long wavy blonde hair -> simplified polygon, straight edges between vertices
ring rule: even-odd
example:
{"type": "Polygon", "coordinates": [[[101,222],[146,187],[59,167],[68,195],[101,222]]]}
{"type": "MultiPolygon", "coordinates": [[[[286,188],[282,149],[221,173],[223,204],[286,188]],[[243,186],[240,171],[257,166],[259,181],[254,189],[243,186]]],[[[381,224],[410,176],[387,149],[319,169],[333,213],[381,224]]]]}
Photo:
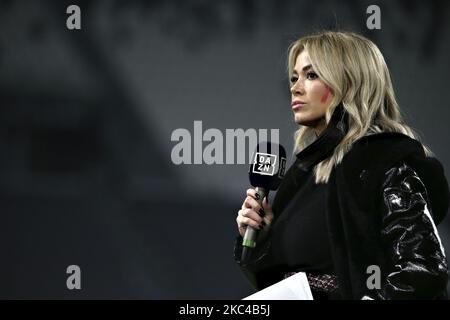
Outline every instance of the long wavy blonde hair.
{"type": "MultiPolygon", "coordinates": [[[[420,141],[419,135],[403,122],[399,107],[396,100],[389,71],[383,56],[377,46],[370,40],[360,35],[349,32],[335,32],[327,31],[304,37],[291,44],[288,55],[288,66],[289,80],[292,76],[293,70],[297,56],[304,50],[308,52],[314,70],[325,84],[331,88],[334,96],[330,106],[327,110],[325,120],[328,125],[332,114],[337,105],[342,102],[345,111],[348,115],[350,129],[335,149],[332,155],[315,166],[314,171],[316,183],[327,183],[333,167],[340,163],[355,141],[366,135],[384,132],[398,132],[420,141]]],[[[295,140],[294,153],[298,153],[315,140],[316,136],[313,127],[301,126],[294,134],[295,140]]],[[[422,144],[426,155],[433,155],[427,146],[422,144]]]]}

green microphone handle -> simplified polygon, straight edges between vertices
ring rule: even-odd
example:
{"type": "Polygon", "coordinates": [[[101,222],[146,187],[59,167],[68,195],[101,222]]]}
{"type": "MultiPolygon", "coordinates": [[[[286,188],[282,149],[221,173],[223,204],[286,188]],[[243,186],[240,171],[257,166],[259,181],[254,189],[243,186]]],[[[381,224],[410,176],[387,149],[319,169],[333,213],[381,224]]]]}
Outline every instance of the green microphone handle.
{"type": "MultiPolygon", "coordinates": [[[[256,230],[252,227],[251,226],[247,226],[246,231],[243,238],[242,247],[243,245],[242,254],[242,261],[245,261],[250,253],[250,250],[254,248],[256,245],[256,239],[258,235],[258,230],[256,230]]],[[[267,196],[268,192],[268,190],[264,188],[260,187],[256,187],[255,190],[258,196],[257,202],[262,206],[263,199],[267,196]]]]}

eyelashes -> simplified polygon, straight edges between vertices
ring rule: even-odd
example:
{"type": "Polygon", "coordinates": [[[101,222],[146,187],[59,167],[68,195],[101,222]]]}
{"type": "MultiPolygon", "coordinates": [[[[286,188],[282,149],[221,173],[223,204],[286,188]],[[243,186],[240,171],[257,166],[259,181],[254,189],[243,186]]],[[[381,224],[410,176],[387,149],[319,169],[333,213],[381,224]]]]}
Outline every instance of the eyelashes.
{"type": "Polygon", "coordinates": [[[307,75],[306,74],[308,80],[314,80],[318,78],[318,75],[314,72],[308,72],[307,75]]]}
{"type": "MultiPolygon", "coordinates": [[[[319,78],[319,76],[314,72],[311,71],[306,73],[306,79],[309,80],[314,80],[319,78]]],[[[293,84],[297,82],[299,78],[298,76],[292,76],[290,79],[291,84],[293,84]]]]}

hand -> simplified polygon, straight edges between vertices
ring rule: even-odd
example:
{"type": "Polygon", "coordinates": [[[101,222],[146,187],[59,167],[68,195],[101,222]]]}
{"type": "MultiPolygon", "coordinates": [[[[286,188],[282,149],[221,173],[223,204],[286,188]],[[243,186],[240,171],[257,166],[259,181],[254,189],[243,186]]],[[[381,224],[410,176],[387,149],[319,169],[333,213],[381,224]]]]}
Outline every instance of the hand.
{"type": "Polygon", "coordinates": [[[247,196],[244,201],[242,206],[238,213],[236,220],[238,227],[240,235],[243,237],[245,234],[246,229],[249,224],[252,227],[256,230],[260,230],[267,229],[273,219],[273,212],[268,202],[267,197],[263,198],[262,207],[256,200],[260,198],[255,189],[247,189],[247,196]]]}

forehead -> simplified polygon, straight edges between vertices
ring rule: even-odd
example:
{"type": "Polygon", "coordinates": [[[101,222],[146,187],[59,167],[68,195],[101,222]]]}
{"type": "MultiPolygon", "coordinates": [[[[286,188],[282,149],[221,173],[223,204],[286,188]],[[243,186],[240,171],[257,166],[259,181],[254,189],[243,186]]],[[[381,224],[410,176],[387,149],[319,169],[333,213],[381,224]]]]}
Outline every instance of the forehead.
{"type": "Polygon", "coordinates": [[[297,57],[295,61],[294,71],[296,71],[300,72],[304,66],[310,65],[311,63],[309,55],[307,51],[305,50],[303,50],[297,57]]]}

